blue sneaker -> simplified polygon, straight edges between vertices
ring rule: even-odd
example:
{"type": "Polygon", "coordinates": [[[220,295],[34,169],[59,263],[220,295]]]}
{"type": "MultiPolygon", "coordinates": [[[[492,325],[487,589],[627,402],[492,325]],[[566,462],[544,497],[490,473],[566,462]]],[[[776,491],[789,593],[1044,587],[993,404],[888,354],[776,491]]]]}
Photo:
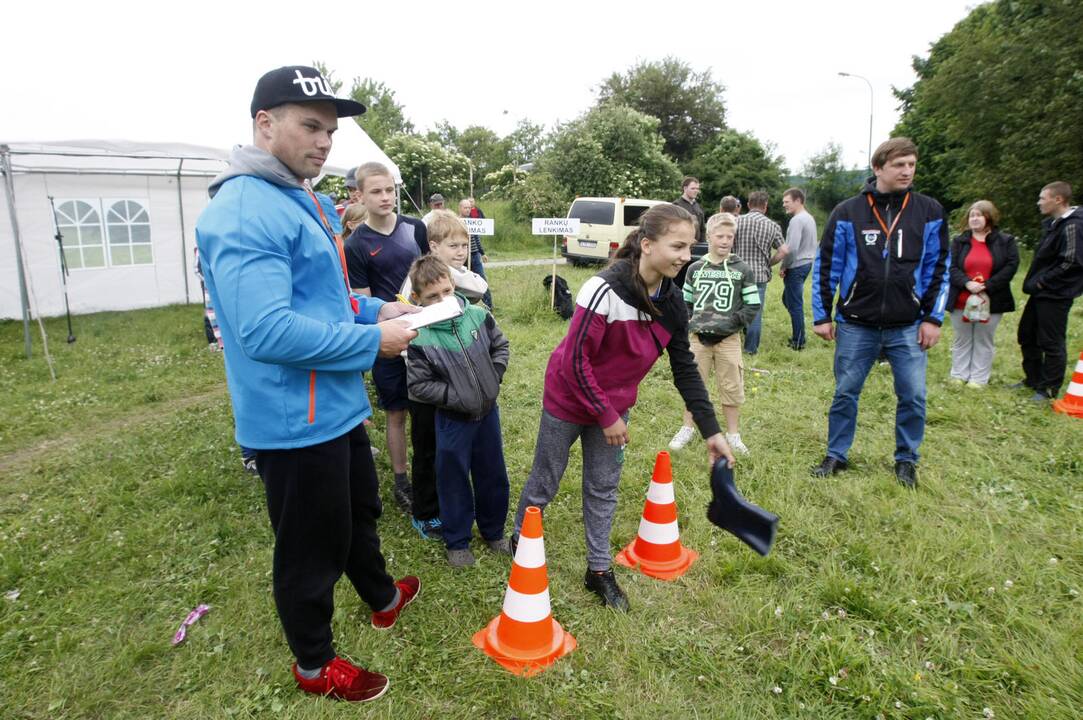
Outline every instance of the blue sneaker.
{"type": "Polygon", "coordinates": [[[413,526],[419,533],[423,539],[442,539],[442,523],[438,517],[427,520],[420,520],[413,517],[411,521],[413,526]]]}

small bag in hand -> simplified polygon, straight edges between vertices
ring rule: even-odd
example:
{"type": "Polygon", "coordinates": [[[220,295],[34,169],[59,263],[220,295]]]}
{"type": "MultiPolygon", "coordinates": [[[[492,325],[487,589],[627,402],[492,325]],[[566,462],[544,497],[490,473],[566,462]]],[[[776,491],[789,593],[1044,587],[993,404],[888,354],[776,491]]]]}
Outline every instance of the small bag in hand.
{"type": "MultiPolygon", "coordinates": [[[[990,315],[989,309],[990,305],[989,295],[984,291],[983,292],[970,294],[965,304],[962,314],[964,322],[973,322],[988,323],[990,315]]],[[[980,274],[974,278],[974,282],[984,282],[984,279],[980,274]]]]}

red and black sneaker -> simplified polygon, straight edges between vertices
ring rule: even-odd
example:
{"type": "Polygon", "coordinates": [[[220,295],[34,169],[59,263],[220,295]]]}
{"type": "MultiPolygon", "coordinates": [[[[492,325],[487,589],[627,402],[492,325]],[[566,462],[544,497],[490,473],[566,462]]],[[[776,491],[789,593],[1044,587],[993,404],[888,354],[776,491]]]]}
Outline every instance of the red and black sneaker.
{"type": "Polygon", "coordinates": [[[340,657],[335,657],[321,668],[320,675],[309,680],[299,674],[297,664],[293,664],[293,673],[300,689],[306,692],[343,700],[364,702],[378,698],[386,692],[389,686],[389,679],[382,674],[371,672],[359,667],[340,657]]]}
{"type": "Polygon", "coordinates": [[[400,595],[399,600],[394,607],[386,611],[373,612],[371,622],[373,628],[381,630],[393,627],[399,615],[405,607],[413,601],[420,593],[421,585],[419,578],[415,576],[405,576],[395,583],[400,595]]]}

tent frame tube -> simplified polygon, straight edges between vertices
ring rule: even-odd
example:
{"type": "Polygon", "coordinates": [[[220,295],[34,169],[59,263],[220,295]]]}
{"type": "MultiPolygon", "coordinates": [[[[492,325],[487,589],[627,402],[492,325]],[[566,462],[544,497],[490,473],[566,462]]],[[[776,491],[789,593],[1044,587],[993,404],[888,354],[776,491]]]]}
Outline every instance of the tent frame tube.
{"type": "Polygon", "coordinates": [[[25,352],[27,359],[31,358],[32,347],[31,342],[29,308],[29,301],[24,271],[20,233],[16,214],[13,179],[10,158],[11,154],[10,147],[5,144],[0,146],[0,169],[3,173],[7,201],[14,241],[24,333],[25,352]]]}
{"type": "Polygon", "coordinates": [[[188,258],[187,255],[185,226],[182,189],[181,183],[183,165],[185,158],[180,158],[176,172],[177,186],[178,211],[180,224],[180,228],[182,252],[182,257],[181,268],[184,281],[185,293],[185,300],[186,304],[191,303],[187,267],[188,258]]]}

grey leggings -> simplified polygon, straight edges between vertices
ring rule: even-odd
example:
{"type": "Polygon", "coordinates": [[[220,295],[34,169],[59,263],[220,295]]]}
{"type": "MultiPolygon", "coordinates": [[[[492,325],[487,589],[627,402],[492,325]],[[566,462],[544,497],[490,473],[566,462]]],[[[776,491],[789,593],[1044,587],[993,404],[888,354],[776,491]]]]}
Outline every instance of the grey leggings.
{"type": "Polygon", "coordinates": [[[597,425],[581,425],[560,420],[543,409],[532,468],[521,494],[515,521],[515,534],[519,533],[526,507],[533,505],[543,509],[555,496],[568,462],[570,448],[577,438],[581,441],[583,460],[582,502],[588,569],[598,571],[608,570],[611,564],[610,545],[610,530],[617,503],[617,494],[623,462],[623,454],[620,446],[607,445],[601,428],[597,425]]]}

